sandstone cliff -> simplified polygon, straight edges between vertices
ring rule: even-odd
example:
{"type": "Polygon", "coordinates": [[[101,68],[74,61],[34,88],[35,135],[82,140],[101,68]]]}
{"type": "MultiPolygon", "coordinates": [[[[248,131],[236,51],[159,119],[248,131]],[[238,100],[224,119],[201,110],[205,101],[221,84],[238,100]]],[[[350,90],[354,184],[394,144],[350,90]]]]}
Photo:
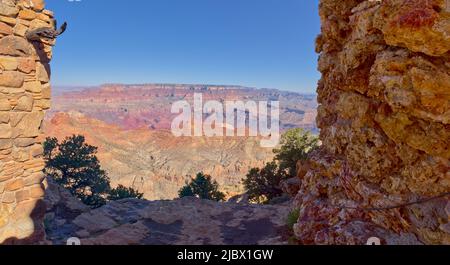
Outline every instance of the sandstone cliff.
{"type": "Polygon", "coordinates": [[[295,227],[296,236],[303,244],[364,244],[370,236],[380,237],[384,243],[422,244],[450,244],[450,205],[448,196],[423,202],[424,200],[450,192],[450,2],[443,0],[389,0],[373,1],[351,0],[320,0],[320,14],[322,22],[322,33],[317,40],[317,51],[321,53],[319,63],[322,78],[318,86],[319,102],[318,125],[321,130],[322,148],[313,154],[309,172],[298,175],[304,180],[295,205],[300,209],[300,217],[295,227]],[[416,201],[422,202],[405,207],[394,207],[416,201]],[[392,208],[388,210],[369,208],[392,208]]]}
{"type": "Polygon", "coordinates": [[[53,87],[52,108],[49,113],[50,118],[54,113],[75,111],[80,112],[89,117],[97,119],[107,123],[117,125],[124,129],[135,129],[148,128],[154,130],[170,130],[172,121],[178,114],[171,114],[171,107],[175,101],[185,100],[193,105],[194,93],[202,93],[203,102],[214,100],[224,103],[228,101],[263,101],[276,100],[280,102],[280,128],[283,130],[295,127],[301,127],[317,133],[315,121],[317,104],[315,95],[302,94],[271,89],[259,89],[243,87],[229,86],[197,85],[169,84],[157,84],[123,85],[105,85],[70,91],[63,87],[53,87]]]}

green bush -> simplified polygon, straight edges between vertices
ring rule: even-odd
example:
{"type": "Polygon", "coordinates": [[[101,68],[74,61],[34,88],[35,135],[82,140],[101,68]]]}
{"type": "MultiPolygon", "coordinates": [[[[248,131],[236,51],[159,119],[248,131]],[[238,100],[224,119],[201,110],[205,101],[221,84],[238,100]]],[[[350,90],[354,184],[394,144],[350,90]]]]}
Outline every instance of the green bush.
{"type": "Polygon", "coordinates": [[[290,230],[293,231],[294,226],[297,222],[299,218],[300,214],[300,210],[298,209],[294,209],[288,214],[287,221],[287,225],[290,230]]]}
{"type": "Polygon", "coordinates": [[[188,197],[196,197],[202,199],[217,201],[223,201],[226,195],[219,191],[219,186],[217,182],[212,180],[212,177],[201,172],[196,175],[196,178],[192,179],[191,182],[186,184],[186,186],[182,187],[179,192],[179,198],[188,197]]]}
{"type": "Polygon", "coordinates": [[[110,189],[109,179],[105,171],[101,169],[99,162],[96,156],[97,148],[93,146],[86,144],[84,136],[75,136],[67,138],[59,144],[57,138],[47,138],[44,144],[44,154],[46,161],[45,173],[52,178],[59,184],[70,191],[73,195],[77,197],[84,203],[94,208],[106,204],[106,197],[110,189]]]}
{"type": "Polygon", "coordinates": [[[309,153],[318,146],[319,139],[308,132],[300,128],[296,129],[292,129],[283,134],[280,143],[281,147],[274,150],[275,156],[274,161],[266,165],[263,169],[255,168],[251,169],[243,181],[243,183],[251,201],[259,203],[282,202],[284,198],[283,196],[283,192],[280,187],[280,182],[285,179],[291,178],[297,176],[297,165],[298,161],[307,159],[309,153]]]}
{"type": "Polygon", "coordinates": [[[263,203],[270,201],[275,198],[281,196],[283,192],[279,186],[280,182],[288,177],[284,171],[279,170],[277,165],[274,161],[266,165],[263,169],[255,168],[251,169],[243,181],[246,190],[250,200],[254,202],[263,203]]]}
{"type": "Polygon", "coordinates": [[[142,193],[140,193],[132,188],[128,188],[122,185],[119,185],[117,188],[113,189],[109,192],[108,199],[108,200],[113,201],[115,201],[128,198],[133,198],[142,199],[144,194],[142,193]]]}
{"type": "Polygon", "coordinates": [[[288,131],[282,135],[280,142],[281,147],[274,150],[275,155],[275,159],[279,164],[280,170],[285,170],[289,176],[293,177],[297,175],[297,171],[296,166],[298,161],[302,160],[306,160],[308,158],[308,154],[318,146],[319,140],[316,136],[312,135],[311,133],[300,128],[296,128],[288,131]]]}
{"type": "Polygon", "coordinates": [[[132,189],[123,188],[111,190],[109,177],[105,171],[101,169],[100,163],[97,157],[97,147],[86,144],[84,136],[76,135],[67,138],[60,144],[56,138],[47,138],[43,145],[44,149],[45,166],[44,173],[51,178],[58,184],[67,189],[85,204],[93,208],[97,208],[107,203],[108,197],[115,198],[122,196],[128,196],[143,197],[132,189]]]}

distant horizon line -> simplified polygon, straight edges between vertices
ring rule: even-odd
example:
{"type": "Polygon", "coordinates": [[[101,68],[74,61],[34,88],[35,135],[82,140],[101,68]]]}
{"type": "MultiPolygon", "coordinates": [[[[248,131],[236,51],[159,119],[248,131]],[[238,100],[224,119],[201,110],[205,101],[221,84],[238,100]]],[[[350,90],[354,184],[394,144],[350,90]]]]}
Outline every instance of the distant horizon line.
{"type": "Polygon", "coordinates": [[[156,82],[152,83],[106,83],[95,85],[64,85],[52,84],[52,87],[58,88],[97,88],[105,86],[143,86],[150,85],[173,86],[194,86],[217,87],[223,87],[227,88],[230,87],[246,89],[261,90],[276,90],[282,92],[289,92],[307,95],[317,95],[316,91],[313,92],[309,91],[301,91],[286,89],[273,88],[265,87],[256,87],[241,85],[235,85],[213,84],[208,84],[196,83],[198,84],[190,83],[171,83],[156,82]]]}

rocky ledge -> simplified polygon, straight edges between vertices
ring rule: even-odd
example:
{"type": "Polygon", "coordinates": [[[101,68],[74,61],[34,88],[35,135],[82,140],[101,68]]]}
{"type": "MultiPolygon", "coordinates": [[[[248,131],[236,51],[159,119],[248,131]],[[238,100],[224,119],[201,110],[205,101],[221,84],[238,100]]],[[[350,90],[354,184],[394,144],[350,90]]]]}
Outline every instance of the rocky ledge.
{"type": "Polygon", "coordinates": [[[83,245],[198,245],[210,244],[219,245],[259,245],[286,244],[287,240],[286,218],[290,210],[289,204],[273,206],[267,206],[231,203],[221,203],[193,198],[186,198],[170,201],[151,201],[128,199],[110,203],[98,209],[90,209],[71,196],[67,191],[51,183],[47,189],[46,195],[47,211],[45,223],[47,243],[56,245],[65,244],[69,237],[78,237],[83,245]]]}

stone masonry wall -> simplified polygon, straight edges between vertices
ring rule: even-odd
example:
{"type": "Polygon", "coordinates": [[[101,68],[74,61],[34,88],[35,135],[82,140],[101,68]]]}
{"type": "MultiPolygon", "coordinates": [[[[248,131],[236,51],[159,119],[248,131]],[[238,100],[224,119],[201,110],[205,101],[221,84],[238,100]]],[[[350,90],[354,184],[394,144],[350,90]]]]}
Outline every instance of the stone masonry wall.
{"type": "Polygon", "coordinates": [[[450,209],[449,196],[442,196],[450,190],[450,0],[320,0],[320,13],[322,24],[322,33],[317,40],[317,50],[321,53],[318,66],[323,75],[318,88],[319,110],[318,119],[323,147],[312,155],[309,171],[301,173],[302,185],[296,204],[300,211],[300,217],[295,228],[296,235],[302,244],[365,244],[370,237],[378,237],[386,244],[450,244],[450,209]],[[408,206],[400,206],[411,202],[415,204],[408,206]]]}
{"type": "Polygon", "coordinates": [[[43,139],[40,128],[44,116],[44,112],[50,105],[49,62],[52,56],[51,47],[53,43],[29,42],[25,37],[27,30],[43,27],[53,27],[54,23],[52,11],[44,10],[44,0],[0,0],[0,243],[14,244],[35,242],[43,238],[44,234],[42,219],[45,208],[41,206],[44,193],[42,185],[44,162],[42,158],[43,150],[41,143],[43,139]]]}

